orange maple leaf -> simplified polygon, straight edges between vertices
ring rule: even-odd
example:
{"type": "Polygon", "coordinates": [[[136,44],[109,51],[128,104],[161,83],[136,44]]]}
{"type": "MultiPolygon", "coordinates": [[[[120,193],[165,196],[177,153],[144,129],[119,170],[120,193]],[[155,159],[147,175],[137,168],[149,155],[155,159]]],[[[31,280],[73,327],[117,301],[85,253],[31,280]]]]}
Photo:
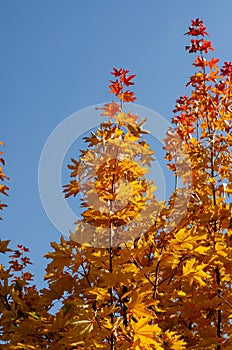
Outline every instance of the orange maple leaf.
{"type": "Polygon", "coordinates": [[[104,107],[100,108],[96,108],[96,110],[103,110],[103,114],[102,112],[101,116],[108,116],[112,117],[116,115],[119,111],[120,112],[121,107],[114,101],[111,101],[113,102],[104,105],[104,107]]]}
{"type": "Polygon", "coordinates": [[[119,97],[122,101],[127,102],[134,102],[136,99],[135,95],[134,97],[134,92],[132,92],[128,90],[127,91],[120,94],[119,97]]]}
{"type": "Polygon", "coordinates": [[[71,180],[69,184],[63,186],[64,188],[63,192],[65,193],[65,198],[67,198],[71,196],[72,194],[75,197],[78,193],[79,192],[79,188],[78,184],[76,180],[71,180]]]}

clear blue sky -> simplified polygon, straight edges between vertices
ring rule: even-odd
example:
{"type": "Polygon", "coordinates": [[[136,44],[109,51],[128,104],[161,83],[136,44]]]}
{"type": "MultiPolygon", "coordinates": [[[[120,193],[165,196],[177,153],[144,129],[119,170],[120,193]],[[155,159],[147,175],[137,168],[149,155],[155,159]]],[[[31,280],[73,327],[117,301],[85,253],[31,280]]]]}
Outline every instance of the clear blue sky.
{"type": "Polygon", "coordinates": [[[49,221],[41,204],[38,188],[38,168],[40,156],[44,145],[49,135],[56,126],[71,114],[83,108],[109,100],[108,87],[109,73],[113,66],[127,68],[137,75],[135,88],[138,104],[151,108],[170,120],[176,99],[181,95],[186,93],[185,85],[193,70],[191,63],[193,58],[184,49],[189,39],[184,35],[192,19],[199,17],[204,20],[216,51],[213,55],[223,61],[232,60],[232,48],[231,44],[232,24],[231,18],[232,4],[231,0],[215,1],[166,1],[146,0],[120,1],[42,0],[38,1],[20,0],[7,0],[0,3],[0,43],[1,47],[0,64],[0,100],[1,128],[0,139],[5,142],[4,154],[7,164],[5,171],[10,177],[10,196],[7,200],[8,207],[3,213],[4,220],[1,224],[0,235],[3,239],[11,239],[13,248],[18,242],[30,247],[33,264],[32,271],[36,276],[36,283],[41,280],[46,262],[42,255],[50,249],[50,241],[59,240],[60,234],[49,221]]]}

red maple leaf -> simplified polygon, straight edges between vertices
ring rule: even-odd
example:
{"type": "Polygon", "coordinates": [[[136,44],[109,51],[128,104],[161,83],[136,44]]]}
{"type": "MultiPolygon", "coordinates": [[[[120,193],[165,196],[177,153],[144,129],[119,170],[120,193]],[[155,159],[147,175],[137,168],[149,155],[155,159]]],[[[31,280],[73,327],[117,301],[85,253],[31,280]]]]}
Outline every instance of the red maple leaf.
{"type": "Polygon", "coordinates": [[[200,51],[204,51],[207,55],[208,51],[209,50],[215,51],[213,50],[215,49],[213,49],[211,41],[202,40],[202,42],[200,44],[200,51]]]}
{"type": "Polygon", "coordinates": [[[16,246],[24,252],[29,252],[29,249],[25,247],[22,245],[19,244],[16,246]]]}
{"type": "Polygon", "coordinates": [[[202,56],[197,56],[193,64],[194,66],[203,68],[208,65],[208,63],[205,58],[201,57],[202,56]]]}
{"type": "Polygon", "coordinates": [[[113,72],[109,73],[115,76],[116,77],[118,77],[122,75],[123,73],[123,69],[121,68],[119,69],[113,68],[113,72]]]}
{"type": "Polygon", "coordinates": [[[188,52],[190,53],[194,53],[198,51],[199,49],[200,51],[200,44],[202,41],[202,39],[198,40],[192,39],[191,42],[191,46],[186,46],[185,49],[190,51],[188,52]]]}
{"type": "Polygon", "coordinates": [[[112,83],[109,87],[111,89],[110,92],[111,93],[115,94],[117,96],[120,94],[123,88],[123,86],[121,84],[118,80],[114,81],[110,80],[111,84],[112,83]]]}
{"type": "Polygon", "coordinates": [[[191,22],[192,26],[189,27],[189,31],[184,35],[199,36],[205,36],[205,35],[209,36],[209,35],[206,31],[206,27],[203,22],[203,21],[198,18],[196,20],[192,20],[191,22]]]}
{"type": "Polygon", "coordinates": [[[127,75],[125,74],[129,73],[129,70],[122,68],[122,75],[127,75]]]}
{"type": "Polygon", "coordinates": [[[19,250],[14,250],[14,254],[9,256],[13,259],[16,259],[20,257],[22,254],[19,250]]]}
{"type": "Polygon", "coordinates": [[[228,76],[226,75],[231,76],[232,76],[232,62],[224,62],[224,64],[222,68],[221,69],[221,74],[224,76],[228,76]]]}
{"type": "Polygon", "coordinates": [[[126,86],[135,85],[133,84],[135,83],[130,81],[137,75],[133,74],[129,76],[127,77],[126,78],[126,74],[123,74],[120,79],[122,83],[126,85],[126,86]]]}
{"type": "Polygon", "coordinates": [[[10,265],[11,263],[11,268],[15,271],[20,271],[24,268],[22,264],[18,264],[20,263],[16,260],[9,261],[10,265]]]}
{"type": "Polygon", "coordinates": [[[203,25],[203,21],[198,18],[195,19],[197,20],[191,20],[192,26],[198,26],[203,25]]]}
{"type": "Polygon", "coordinates": [[[31,264],[33,263],[29,260],[31,259],[27,257],[23,257],[22,259],[21,257],[21,260],[24,266],[26,266],[27,264],[31,264]]]}

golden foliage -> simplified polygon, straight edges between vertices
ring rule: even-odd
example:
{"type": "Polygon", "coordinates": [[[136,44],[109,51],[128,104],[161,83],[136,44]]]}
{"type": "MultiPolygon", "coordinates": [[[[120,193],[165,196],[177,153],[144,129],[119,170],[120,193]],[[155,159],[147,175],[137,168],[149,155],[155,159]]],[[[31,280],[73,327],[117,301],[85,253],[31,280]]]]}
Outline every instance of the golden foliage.
{"type": "MultiPolygon", "coordinates": [[[[104,106],[102,115],[110,117],[85,139],[88,145],[87,150],[82,150],[80,160],[72,159],[70,183],[63,188],[66,197],[82,192],[83,219],[76,222],[76,230],[67,241],[62,237],[59,243],[51,243],[53,251],[45,255],[50,261],[47,266],[45,278],[49,284],[39,292],[31,283],[32,276],[26,269],[30,261],[25,254],[28,250],[20,245],[13,253],[8,267],[0,266],[0,280],[1,345],[3,349],[33,349],[72,350],[76,349],[141,350],[155,349],[160,350],[211,350],[226,350],[232,348],[232,286],[231,282],[232,260],[232,206],[230,199],[232,191],[231,154],[232,138],[231,133],[232,63],[225,63],[220,71],[216,59],[208,60],[202,55],[213,49],[211,43],[202,38],[207,34],[203,22],[196,18],[187,34],[198,38],[192,40],[187,50],[198,55],[194,61],[197,71],[190,79],[187,85],[192,87],[191,95],[178,98],[174,113],[173,128],[168,130],[165,142],[166,157],[170,170],[178,177],[182,178],[183,188],[174,190],[168,203],[160,203],[155,196],[155,185],[146,178],[154,153],[143,136],[148,132],[141,128],[146,120],[139,121],[138,116],[131,113],[122,113],[122,103],[112,102],[104,106]],[[179,153],[180,147],[190,157],[192,172],[191,197],[184,209],[182,201],[187,191],[189,174],[179,153]],[[170,214],[175,204],[175,217],[183,217],[176,225],[170,225],[170,214]],[[57,309],[52,309],[58,301],[62,305],[57,309]]],[[[114,68],[113,73],[117,80],[111,83],[111,92],[124,101],[134,101],[134,95],[122,88],[132,85],[133,74],[127,77],[128,70],[114,68]]],[[[0,252],[7,254],[9,241],[0,241],[0,252]]],[[[0,192],[5,193],[4,185],[0,192]]],[[[3,173],[1,179],[6,179],[3,173]]]]}

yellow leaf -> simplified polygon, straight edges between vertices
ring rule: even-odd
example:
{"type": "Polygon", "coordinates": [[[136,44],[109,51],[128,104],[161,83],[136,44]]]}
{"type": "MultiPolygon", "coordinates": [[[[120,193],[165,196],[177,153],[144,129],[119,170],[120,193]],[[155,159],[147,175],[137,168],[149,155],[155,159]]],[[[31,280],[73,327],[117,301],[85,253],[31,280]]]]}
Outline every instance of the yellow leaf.
{"type": "Polygon", "coordinates": [[[109,319],[110,318],[104,318],[102,325],[104,328],[111,330],[113,326],[109,319]]]}
{"type": "Polygon", "coordinates": [[[227,253],[225,252],[225,248],[226,248],[224,244],[222,243],[224,242],[216,242],[215,249],[218,255],[225,257],[227,257],[227,253]]]}
{"type": "Polygon", "coordinates": [[[128,303],[126,303],[127,309],[128,307],[127,313],[130,314],[132,314],[138,321],[142,317],[152,318],[153,314],[151,313],[153,312],[146,309],[147,307],[158,303],[157,302],[156,299],[149,303],[149,301],[147,301],[145,303],[144,299],[146,300],[146,295],[145,293],[139,294],[137,290],[136,293],[132,294],[128,303]]]}
{"type": "Polygon", "coordinates": [[[187,294],[183,291],[181,290],[177,290],[179,291],[176,291],[175,295],[177,296],[175,297],[185,297],[186,295],[187,294]]]}
{"type": "Polygon", "coordinates": [[[82,335],[85,333],[92,333],[90,332],[94,329],[93,322],[90,318],[90,320],[80,320],[73,323],[77,326],[80,325],[81,327],[80,331],[79,329],[79,334],[82,335]]]}
{"type": "Polygon", "coordinates": [[[203,270],[207,265],[203,263],[198,265],[195,258],[188,260],[184,266],[183,267],[183,276],[187,276],[190,286],[191,286],[194,280],[204,287],[205,284],[204,279],[209,277],[209,275],[205,272],[203,270]]]}
{"type": "Polygon", "coordinates": [[[179,249],[193,249],[194,246],[196,246],[198,240],[204,240],[208,237],[207,236],[206,234],[200,235],[201,236],[195,234],[194,229],[190,230],[186,229],[187,228],[182,228],[175,234],[175,238],[170,241],[170,245],[178,246],[179,249]]]}
{"type": "Polygon", "coordinates": [[[176,334],[176,332],[171,331],[167,330],[164,334],[163,338],[169,347],[170,349],[177,350],[182,350],[186,349],[185,345],[187,344],[184,340],[180,339],[180,336],[176,334]]]}
{"type": "Polygon", "coordinates": [[[108,292],[103,288],[97,287],[99,288],[94,288],[94,289],[89,291],[90,294],[92,294],[96,295],[97,298],[95,299],[100,300],[106,299],[109,300],[110,298],[110,296],[108,292]]]}
{"type": "Polygon", "coordinates": [[[148,324],[149,320],[148,318],[142,318],[137,322],[132,321],[132,326],[134,334],[134,349],[145,349],[149,350],[151,349],[150,345],[155,345],[157,350],[163,350],[163,347],[161,347],[161,343],[159,338],[157,337],[161,334],[161,330],[157,324],[151,325],[148,324]]]}
{"type": "Polygon", "coordinates": [[[207,254],[211,248],[209,247],[199,246],[193,250],[195,251],[193,252],[196,252],[200,254],[207,254]]]}

